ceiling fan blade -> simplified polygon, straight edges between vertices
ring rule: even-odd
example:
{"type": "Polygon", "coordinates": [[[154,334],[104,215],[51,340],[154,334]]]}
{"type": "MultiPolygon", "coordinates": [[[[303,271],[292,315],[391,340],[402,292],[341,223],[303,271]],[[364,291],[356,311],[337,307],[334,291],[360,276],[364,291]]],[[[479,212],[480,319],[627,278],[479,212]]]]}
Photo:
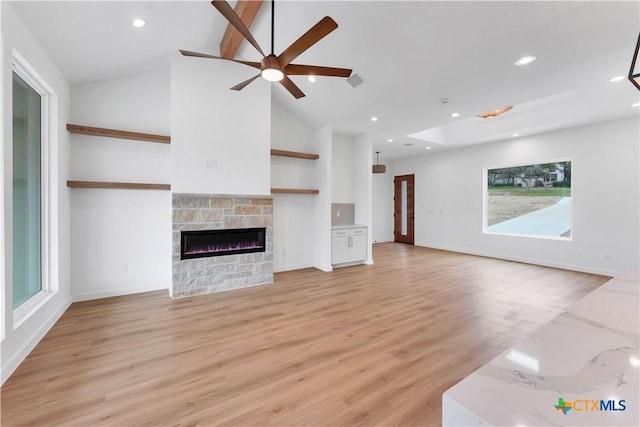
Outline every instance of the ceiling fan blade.
{"type": "Polygon", "coordinates": [[[241,90],[262,75],[260,74],[259,74],[255,76],[238,84],[231,88],[229,89],[239,91],[241,90]]]}
{"type": "Polygon", "coordinates": [[[338,24],[330,17],[327,16],[322,19],[298,39],[279,55],[280,62],[283,67],[287,65],[302,53],[338,27],[338,24]]]}
{"type": "Polygon", "coordinates": [[[238,30],[243,37],[258,50],[258,51],[263,57],[266,56],[244,23],[240,18],[235,12],[233,8],[224,0],[213,0],[211,3],[229,22],[232,26],[238,30]]]}
{"type": "Polygon", "coordinates": [[[346,78],[350,76],[353,70],[349,69],[318,66],[292,64],[288,64],[284,69],[285,75],[306,75],[321,76],[342,77],[346,78]]]}
{"type": "Polygon", "coordinates": [[[295,83],[286,76],[279,82],[297,99],[298,99],[305,96],[305,95],[299,88],[295,83]]]}
{"type": "Polygon", "coordinates": [[[226,58],[213,55],[183,50],[179,50],[182,55],[185,56],[205,58],[216,59],[226,60],[247,65],[261,70],[261,64],[257,62],[244,61],[240,60],[226,58]]]}

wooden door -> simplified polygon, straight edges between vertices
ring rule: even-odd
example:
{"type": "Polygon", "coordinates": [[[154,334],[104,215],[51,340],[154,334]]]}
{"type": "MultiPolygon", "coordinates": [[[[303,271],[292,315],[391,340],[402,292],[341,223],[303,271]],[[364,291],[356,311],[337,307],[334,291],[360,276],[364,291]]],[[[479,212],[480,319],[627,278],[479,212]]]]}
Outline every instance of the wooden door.
{"type": "Polygon", "coordinates": [[[403,243],[414,244],[414,175],[394,176],[394,241],[403,243]]]}

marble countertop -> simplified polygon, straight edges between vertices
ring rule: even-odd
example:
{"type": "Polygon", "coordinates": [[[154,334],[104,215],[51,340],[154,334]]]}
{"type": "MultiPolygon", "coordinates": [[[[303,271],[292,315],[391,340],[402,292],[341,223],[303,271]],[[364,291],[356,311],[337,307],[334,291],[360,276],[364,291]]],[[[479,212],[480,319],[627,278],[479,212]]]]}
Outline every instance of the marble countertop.
{"type": "Polygon", "coordinates": [[[443,426],[488,426],[640,426],[640,381],[639,326],[640,286],[638,271],[618,276],[569,307],[560,315],[445,392],[443,396],[443,426]],[[567,407],[570,403],[571,409],[559,409],[555,406],[567,407]]]}
{"type": "Polygon", "coordinates": [[[362,227],[366,227],[365,225],[355,224],[351,224],[349,225],[337,225],[330,227],[333,229],[354,228],[362,227]]]}

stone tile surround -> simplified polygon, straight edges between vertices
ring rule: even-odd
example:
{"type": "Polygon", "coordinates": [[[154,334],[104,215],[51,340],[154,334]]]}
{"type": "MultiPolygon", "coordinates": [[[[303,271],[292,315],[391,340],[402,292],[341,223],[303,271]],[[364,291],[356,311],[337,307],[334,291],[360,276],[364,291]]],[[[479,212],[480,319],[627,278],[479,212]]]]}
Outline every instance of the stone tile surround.
{"type": "Polygon", "coordinates": [[[273,283],[273,202],[270,197],[262,196],[197,195],[173,193],[172,198],[172,215],[173,219],[172,242],[172,298],[186,297],[273,283]],[[266,245],[265,252],[229,255],[214,257],[180,260],[180,231],[250,228],[266,227],[266,245]]]}

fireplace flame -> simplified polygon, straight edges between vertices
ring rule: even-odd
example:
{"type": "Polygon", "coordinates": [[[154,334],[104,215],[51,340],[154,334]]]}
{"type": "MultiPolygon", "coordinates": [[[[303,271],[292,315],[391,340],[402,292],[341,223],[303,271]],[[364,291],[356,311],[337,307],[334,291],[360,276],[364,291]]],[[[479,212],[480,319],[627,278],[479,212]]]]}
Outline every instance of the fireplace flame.
{"type": "Polygon", "coordinates": [[[265,246],[259,241],[244,241],[242,242],[237,242],[229,244],[213,244],[205,246],[197,246],[195,245],[190,247],[184,252],[186,255],[199,254],[204,254],[226,252],[241,250],[261,249],[265,246]]]}

